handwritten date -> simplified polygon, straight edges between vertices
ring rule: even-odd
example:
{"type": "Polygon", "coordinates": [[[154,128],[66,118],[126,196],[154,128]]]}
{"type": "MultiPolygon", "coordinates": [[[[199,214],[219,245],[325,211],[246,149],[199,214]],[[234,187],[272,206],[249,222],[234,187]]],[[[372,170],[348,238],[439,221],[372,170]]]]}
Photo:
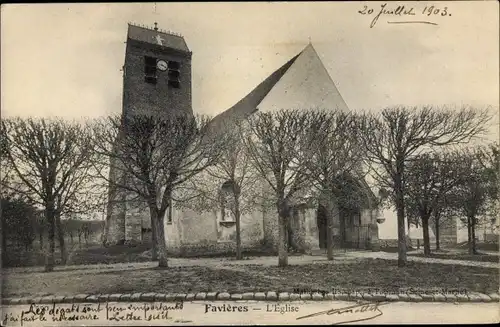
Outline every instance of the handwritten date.
{"type": "MultiPolygon", "coordinates": [[[[372,21],[371,20],[370,28],[374,27],[381,16],[398,17],[409,17],[414,16],[433,17],[442,16],[440,17],[452,16],[448,8],[449,7],[439,7],[434,5],[430,5],[426,6],[421,10],[416,8],[403,5],[399,5],[395,7],[389,7],[387,3],[385,3],[380,5],[380,8],[375,9],[368,6],[364,5],[362,9],[357,12],[362,15],[366,15],[370,16],[375,15],[372,21]]],[[[424,21],[406,21],[409,22],[417,22],[421,23],[424,21]]],[[[431,24],[438,25],[433,23],[431,24]]]]}

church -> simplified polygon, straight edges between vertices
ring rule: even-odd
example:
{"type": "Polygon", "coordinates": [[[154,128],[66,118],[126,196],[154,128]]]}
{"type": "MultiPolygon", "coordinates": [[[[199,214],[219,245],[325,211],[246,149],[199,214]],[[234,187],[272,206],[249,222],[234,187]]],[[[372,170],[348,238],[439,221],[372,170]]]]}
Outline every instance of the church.
{"type": "MultiPolygon", "coordinates": [[[[160,30],[156,27],[151,28],[129,24],[123,73],[123,114],[128,112],[145,113],[170,111],[193,114],[192,99],[191,65],[192,53],[183,37],[177,34],[160,30]]],[[[293,109],[300,108],[305,109],[320,108],[345,111],[349,109],[313,46],[310,42],[301,51],[264,79],[243,98],[231,107],[213,118],[211,124],[222,130],[232,122],[244,120],[257,111],[266,112],[289,108],[293,109]]],[[[165,217],[165,230],[168,252],[173,255],[186,256],[208,254],[229,253],[234,252],[236,227],[234,218],[223,205],[200,209],[172,204],[165,217]]],[[[333,234],[335,247],[378,250],[378,223],[383,221],[375,204],[376,198],[365,180],[351,178],[350,182],[363,191],[357,208],[338,208],[339,213],[335,218],[333,234]]],[[[106,218],[105,243],[112,244],[145,242],[150,238],[151,224],[148,210],[137,206],[133,207],[125,201],[113,201],[120,193],[110,188],[106,218]]],[[[310,253],[326,249],[326,221],[323,208],[316,199],[312,198],[307,201],[295,203],[289,229],[289,244],[294,243],[294,250],[303,253],[310,253]]],[[[243,250],[273,252],[277,249],[278,233],[276,208],[262,205],[241,214],[241,239],[243,250]]],[[[218,194],[227,190],[227,181],[221,180],[216,182],[208,192],[218,194]]],[[[118,178],[115,173],[111,164],[110,178],[118,178]]],[[[203,172],[195,178],[204,178],[203,172]]]]}

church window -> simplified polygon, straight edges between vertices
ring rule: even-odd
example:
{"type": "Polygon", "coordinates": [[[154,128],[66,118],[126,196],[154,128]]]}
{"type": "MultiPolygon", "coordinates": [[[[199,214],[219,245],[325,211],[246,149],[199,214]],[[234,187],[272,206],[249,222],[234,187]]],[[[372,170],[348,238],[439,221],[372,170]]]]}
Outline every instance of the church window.
{"type": "Polygon", "coordinates": [[[157,82],[157,77],[156,58],[147,56],[145,58],[145,82],[152,84],[156,84],[157,82]]]}
{"type": "Polygon", "coordinates": [[[174,69],[179,70],[180,68],[180,62],[174,61],[169,61],[168,64],[168,68],[170,69],[174,69]]]}
{"type": "Polygon", "coordinates": [[[168,75],[169,79],[175,80],[179,80],[180,72],[175,70],[169,70],[168,75]]]}
{"type": "Polygon", "coordinates": [[[180,83],[179,81],[175,81],[169,80],[168,83],[169,86],[173,88],[180,88],[180,83]]]}
{"type": "Polygon", "coordinates": [[[168,83],[169,87],[176,88],[180,88],[180,63],[176,61],[169,61],[168,64],[168,83]]]}

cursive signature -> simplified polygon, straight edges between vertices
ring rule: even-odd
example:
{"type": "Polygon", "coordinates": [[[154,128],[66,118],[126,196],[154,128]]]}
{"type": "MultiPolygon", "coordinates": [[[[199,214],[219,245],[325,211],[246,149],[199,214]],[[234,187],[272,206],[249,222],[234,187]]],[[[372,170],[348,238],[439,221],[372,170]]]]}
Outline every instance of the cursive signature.
{"type": "Polygon", "coordinates": [[[360,303],[358,304],[340,308],[326,310],[303,316],[296,318],[298,320],[302,319],[306,319],[323,315],[329,315],[342,316],[345,320],[340,321],[335,323],[340,323],[355,322],[373,319],[382,315],[383,313],[379,308],[380,306],[389,303],[387,302],[369,302],[367,303],[360,303]]]}

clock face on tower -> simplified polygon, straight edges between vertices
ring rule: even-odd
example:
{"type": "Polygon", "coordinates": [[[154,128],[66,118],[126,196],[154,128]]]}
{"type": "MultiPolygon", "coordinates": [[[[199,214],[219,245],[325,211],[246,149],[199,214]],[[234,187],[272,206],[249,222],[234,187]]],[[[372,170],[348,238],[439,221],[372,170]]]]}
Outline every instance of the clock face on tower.
{"type": "Polygon", "coordinates": [[[157,63],[157,68],[161,71],[166,71],[168,67],[167,62],[163,60],[158,60],[157,63]]]}

